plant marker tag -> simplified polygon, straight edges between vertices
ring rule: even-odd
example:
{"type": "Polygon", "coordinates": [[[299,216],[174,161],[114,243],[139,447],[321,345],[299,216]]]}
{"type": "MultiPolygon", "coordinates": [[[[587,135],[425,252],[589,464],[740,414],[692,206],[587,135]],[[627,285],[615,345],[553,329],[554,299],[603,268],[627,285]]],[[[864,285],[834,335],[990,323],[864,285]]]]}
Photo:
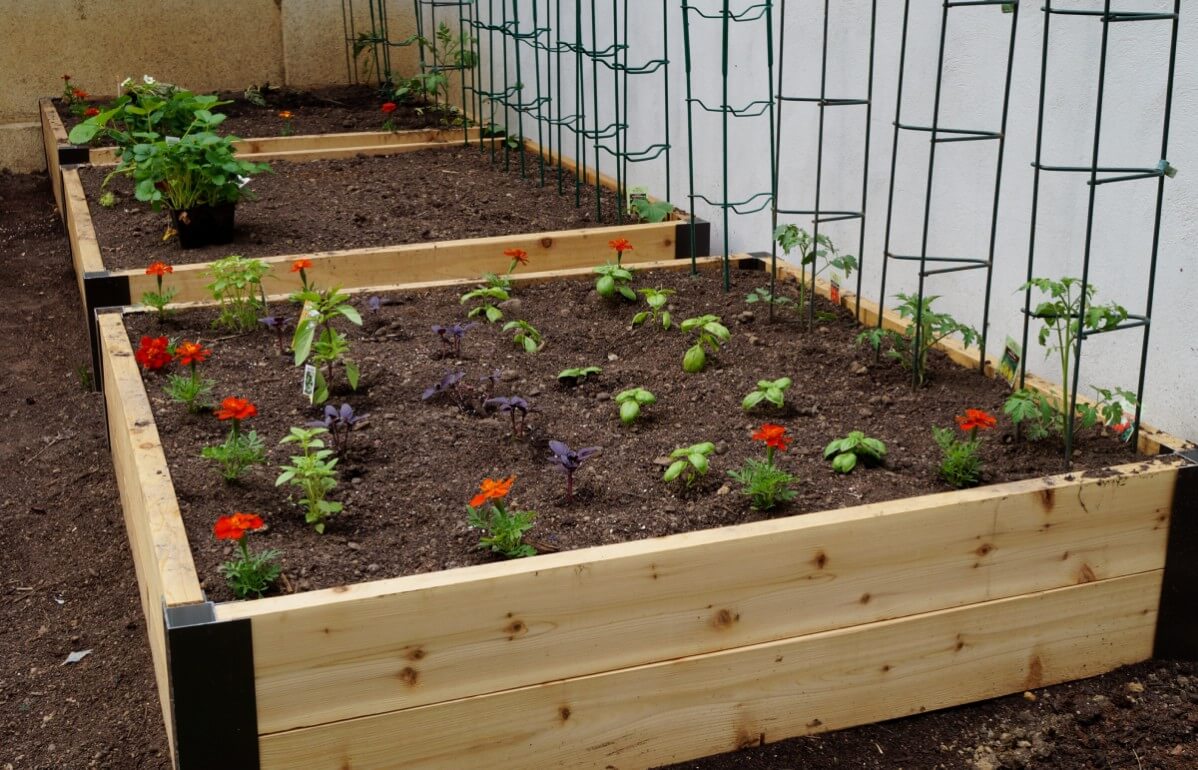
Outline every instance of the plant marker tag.
{"type": "Polygon", "coordinates": [[[171,145],[176,144],[180,142],[180,137],[169,136],[164,137],[166,144],[171,145]]]}
{"type": "Polygon", "coordinates": [[[648,187],[640,186],[635,187],[631,187],[627,190],[626,203],[626,209],[632,210],[634,200],[643,200],[648,201],[648,187]]]}
{"type": "Polygon", "coordinates": [[[1021,346],[1012,338],[1007,336],[1003,355],[1000,360],[998,369],[1000,374],[1008,383],[1012,387],[1014,387],[1019,365],[1022,355],[1021,346]]]}
{"type": "Polygon", "coordinates": [[[840,276],[833,272],[830,277],[830,301],[834,304],[839,305],[841,300],[840,289],[840,276]]]}
{"type": "Polygon", "coordinates": [[[239,175],[237,176],[238,184],[238,188],[244,188],[252,179],[249,177],[239,175]]]}
{"type": "Polygon", "coordinates": [[[306,364],[303,371],[302,390],[303,395],[307,397],[312,404],[313,400],[316,387],[317,371],[315,366],[311,364],[306,364]]]}

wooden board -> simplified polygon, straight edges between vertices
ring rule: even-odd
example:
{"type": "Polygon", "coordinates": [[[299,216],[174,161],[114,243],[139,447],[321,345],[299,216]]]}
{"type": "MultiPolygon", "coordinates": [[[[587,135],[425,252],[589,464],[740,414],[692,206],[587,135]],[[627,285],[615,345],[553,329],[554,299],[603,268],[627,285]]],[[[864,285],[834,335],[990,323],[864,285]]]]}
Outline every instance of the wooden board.
{"type": "Polygon", "coordinates": [[[260,754],[262,770],[380,770],[393,767],[497,770],[554,767],[634,770],[785,738],[904,716],[1096,674],[1150,658],[1161,572],[1146,573],[677,660],[261,737],[260,754]]]}
{"type": "Polygon", "coordinates": [[[170,688],[163,613],[165,607],[199,603],[204,601],[166,462],[142,380],[119,315],[104,315],[99,319],[103,357],[103,371],[110,446],[150,644],[152,661],[165,723],[173,746],[170,688]]]}
{"type": "Polygon", "coordinates": [[[61,174],[65,207],[63,213],[71,246],[72,258],[82,303],[87,307],[84,282],[87,275],[104,272],[100,251],[82,182],[78,170],[74,168],[63,168],[61,174]]]}
{"type": "Polygon", "coordinates": [[[59,146],[67,143],[67,134],[60,118],[50,99],[39,99],[39,111],[47,169],[60,217],[64,216],[64,203],[59,155],[59,146]]]}
{"type": "Polygon", "coordinates": [[[260,732],[273,732],[742,646],[1162,568],[1176,467],[1163,462],[1144,470],[1127,465],[1111,478],[1032,480],[825,512],[481,566],[219,606],[219,619],[250,617],[253,628],[260,732]]]}

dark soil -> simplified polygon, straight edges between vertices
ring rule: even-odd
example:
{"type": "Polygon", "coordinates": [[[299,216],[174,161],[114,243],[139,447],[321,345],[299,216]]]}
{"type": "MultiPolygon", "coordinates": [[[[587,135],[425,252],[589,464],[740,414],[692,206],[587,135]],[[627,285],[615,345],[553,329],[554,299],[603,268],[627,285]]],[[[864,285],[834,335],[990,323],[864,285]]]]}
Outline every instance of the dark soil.
{"type": "MultiPolygon", "coordinates": [[[[582,206],[575,206],[572,174],[566,183],[569,195],[558,195],[555,170],[552,181],[540,186],[539,156],[525,154],[527,177],[520,175],[519,153],[510,154],[510,171],[505,171],[501,152],[497,165],[476,146],[455,145],[391,156],[296,163],[274,162],[273,172],[258,176],[250,184],[258,200],[238,204],[235,240],[231,244],[183,250],[173,241],[162,240],[169,221],[166,211],[156,213],[133,197],[133,186],[129,178],[114,177],[109,186],[117,195],[117,204],[108,210],[96,204],[107,169],[85,167],[81,172],[105,266],[111,269],[140,268],[157,259],[176,264],[212,261],[234,253],[252,257],[308,253],[331,250],[574,229],[597,225],[594,186],[582,188],[582,206]]],[[[602,205],[604,219],[614,219],[615,194],[604,190],[602,205]]]]}
{"type": "MultiPolygon", "coordinates": [[[[0,175],[0,252],[8,269],[0,297],[7,310],[0,325],[0,408],[6,416],[7,440],[0,445],[0,459],[10,470],[0,501],[0,548],[5,555],[0,589],[0,767],[27,770],[82,768],[165,770],[170,767],[135,580],[104,437],[102,398],[79,387],[79,367],[87,364],[86,346],[66,239],[56,221],[47,178],[0,175]],[[71,650],[94,650],[79,664],[61,665],[71,650]]],[[[1149,662],[1084,681],[1038,691],[1035,704],[1016,696],[810,738],[796,739],[679,766],[704,770],[825,770],[831,767],[878,769],[1115,768],[1119,770],[1180,770],[1198,765],[1198,665],[1149,662]]]]}
{"type": "MultiPolygon", "coordinates": [[[[244,138],[283,136],[284,121],[278,116],[281,111],[291,111],[292,135],[382,131],[386,117],[380,109],[385,100],[376,88],[363,85],[350,85],[301,91],[289,88],[271,89],[263,94],[268,106],[262,107],[247,100],[243,92],[219,92],[220,99],[233,102],[219,107],[215,111],[228,115],[221,127],[221,132],[244,138]]],[[[391,116],[396,130],[431,128],[453,128],[446,124],[444,114],[434,109],[422,108],[409,104],[401,104],[391,116]]],[[[83,120],[66,109],[60,99],[54,99],[55,106],[68,131],[83,120]]],[[[88,100],[87,105],[104,109],[111,100],[88,100]]]]}
{"type": "MultiPolygon", "coordinates": [[[[466,316],[454,289],[405,295],[371,315],[360,297],[366,325],[353,331],[353,354],[362,364],[363,388],[335,396],[371,418],[342,467],[342,484],[335,496],[347,509],[322,538],[312,532],[273,481],[290,448],[275,446],[289,428],[317,417],[299,393],[299,374],[266,332],[217,341],[204,373],[217,383],[214,396],[246,396],[261,408],[254,425],[270,448],[270,467],[256,470],[241,484],[228,487],[210,464],[197,458],[202,446],[218,443],[227,428],[209,415],[193,416],[167,400],[157,375],[146,379],[201,575],[211,595],[230,598],[216,569],[230,551],[210,535],[216,517],[238,510],[262,513],[273,529],[258,544],[282,549],[290,586],[302,590],[481,563],[492,557],[474,548],[478,535],[466,527],[464,507],[483,477],[519,476],[512,498],[518,507],[539,512],[533,539],[545,549],[571,549],[762,519],[729,483],[726,472],[763,453],[750,434],[763,421],[780,422],[795,436],[784,467],[798,477],[798,498],[778,515],[818,511],[950,489],[935,475],[940,455],[930,426],[951,426],[967,406],[1001,415],[1006,386],[937,359],[932,384],[913,393],[905,370],[891,362],[860,368],[873,357],[853,342],[857,326],[847,311],[810,334],[793,318],[772,324],[748,311],[743,298],[765,278],[764,272],[736,272],[734,291],[723,294],[715,271],[693,278],[683,271],[639,276],[638,285],[673,287],[675,319],[715,312],[729,322],[734,336],[709,371],[689,376],[680,367],[687,340],[678,330],[629,329],[633,306],[600,301],[589,280],[520,287],[508,317],[526,319],[545,334],[548,346],[535,356],[522,353],[496,325],[483,325],[468,333],[461,363],[442,359],[430,325],[452,323],[466,316]],[[526,396],[536,405],[531,440],[511,441],[508,421],[465,414],[447,404],[421,403],[421,391],[459,368],[474,382],[495,368],[504,371],[498,394],[526,396]],[[837,476],[822,455],[824,445],[856,428],[884,441],[891,451],[886,465],[837,476]],[[659,459],[677,447],[707,440],[718,443],[712,474],[687,493],[662,483],[659,459]],[[565,503],[563,476],[548,461],[547,439],[560,439],[572,447],[601,446],[604,454],[579,472],[580,493],[574,504],[565,503]],[[746,415],[739,403],[759,379],[792,376],[787,408],[746,415]],[[660,398],[643,422],[629,429],[620,423],[611,395],[634,386],[647,387],[660,398]],[[576,388],[562,387],[555,376],[566,367],[602,365],[603,375],[576,388]]],[[[1006,422],[985,437],[986,483],[1059,472],[1059,446],[1013,442],[1006,422]]],[[[150,316],[129,318],[133,341],[146,333],[213,340],[212,310],[182,313],[162,327],[150,316]]],[[[1078,470],[1132,461],[1131,449],[1112,439],[1091,436],[1082,442],[1078,470]]]]}

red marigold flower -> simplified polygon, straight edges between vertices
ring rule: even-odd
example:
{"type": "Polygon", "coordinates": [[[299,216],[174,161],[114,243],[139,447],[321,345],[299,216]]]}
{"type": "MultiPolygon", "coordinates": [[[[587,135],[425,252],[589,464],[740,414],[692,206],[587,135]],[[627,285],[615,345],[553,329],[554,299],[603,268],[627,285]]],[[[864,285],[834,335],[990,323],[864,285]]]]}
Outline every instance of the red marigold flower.
{"type": "Polygon", "coordinates": [[[489,501],[503,499],[508,494],[516,477],[514,475],[502,480],[490,479],[484,479],[480,485],[480,491],[470,502],[471,507],[476,508],[489,501]]]}
{"type": "Polygon", "coordinates": [[[154,338],[147,336],[143,336],[135,353],[135,359],[141,366],[150,371],[158,370],[170,363],[172,357],[168,349],[169,343],[167,337],[160,337],[154,338]]]}
{"type": "Polygon", "coordinates": [[[164,276],[173,272],[173,267],[161,261],[154,261],[145,270],[146,275],[164,276]]]}
{"type": "Polygon", "coordinates": [[[82,100],[88,98],[88,93],[82,89],[76,88],[72,90],[72,94],[74,98],[82,100]]]}
{"type": "Polygon", "coordinates": [[[176,357],[180,364],[187,366],[197,363],[203,363],[210,356],[212,351],[203,347],[200,343],[187,341],[183,341],[176,347],[175,352],[176,357]]]}
{"type": "Polygon", "coordinates": [[[94,107],[89,107],[84,111],[83,116],[87,118],[93,117],[100,114],[100,110],[96,107],[92,106],[94,107]]]}
{"type": "Polygon", "coordinates": [[[214,413],[218,420],[243,420],[248,419],[257,415],[257,408],[249,400],[236,397],[228,397],[223,400],[220,408],[214,413]]]}
{"type": "Polygon", "coordinates": [[[72,76],[69,75],[69,74],[65,74],[60,77],[65,81],[70,81],[72,76]]]}
{"type": "Polygon", "coordinates": [[[388,114],[393,113],[399,106],[394,102],[385,102],[381,107],[381,112],[388,114]]]}
{"type": "Polygon", "coordinates": [[[512,248],[504,251],[505,256],[522,265],[528,264],[529,260],[527,252],[525,250],[517,248],[512,248]]]}
{"type": "Polygon", "coordinates": [[[311,259],[299,258],[301,259],[296,259],[291,263],[290,272],[294,273],[313,268],[313,263],[311,259]]]}
{"type": "Polygon", "coordinates": [[[609,241],[609,247],[621,253],[634,250],[632,245],[626,238],[618,238],[609,241]]]}
{"type": "Polygon", "coordinates": [[[969,431],[977,429],[989,429],[995,427],[997,423],[997,419],[992,415],[982,410],[974,409],[966,409],[965,415],[959,415],[955,418],[960,428],[965,431],[969,431]]]}
{"type": "Polygon", "coordinates": [[[224,540],[241,541],[247,532],[257,531],[264,526],[263,520],[256,514],[236,512],[233,515],[219,517],[214,527],[214,534],[219,539],[224,540]]]}
{"type": "Polygon", "coordinates": [[[283,120],[288,120],[292,119],[293,115],[291,111],[287,110],[283,110],[278,113],[278,117],[283,120]]]}
{"type": "Polygon", "coordinates": [[[767,447],[781,451],[785,451],[792,439],[786,435],[786,427],[776,424],[766,423],[761,426],[761,428],[751,436],[755,440],[762,441],[767,447]]]}

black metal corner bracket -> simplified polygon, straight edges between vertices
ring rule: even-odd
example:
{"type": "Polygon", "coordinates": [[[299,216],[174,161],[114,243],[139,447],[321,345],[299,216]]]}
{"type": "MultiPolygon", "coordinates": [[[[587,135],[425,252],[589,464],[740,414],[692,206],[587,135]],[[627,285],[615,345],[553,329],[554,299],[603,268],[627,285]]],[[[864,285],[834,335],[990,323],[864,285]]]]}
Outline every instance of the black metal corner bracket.
{"type": "Polygon", "coordinates": [[[710,222],[691,214],[686,221],[678,222],[675,233],[675,259],[689,259],[694,254],[705,256],[710,254],[711,227],[710,222]]]}
{"type": "Polygon", "coordinates": [[[83,280],[85,322],[87,323],[94,384],[96,391],[102,391],[101,362],[98,328],[96,317],[98,311],[108,308],[117,308],[131,305],[130,289],[128,276],[105,272],[84,273],[83,280]]]}
{"type": "Polygon", "coordinates": [[[164,608],[164,614],[171,699],[172,722],[174,729],[176,770],[255,770],[259,769],[258,732],[251,623],[248,619],[217,622],[212,601],[201,604],[164,608]]]}
{"type": "Polygon", "coordinates": [[[68,145],[57,145],[58,162],[60,166],[80,165],[90,163],[90,148],[86,146],[68,145]]]}
{"type": "Polygon", "coordinates": [[[1179,470],[1173,496],[1165,563],[1153,654],[1155,658],[1178,660],[1198,660],[1198,591],[1198,448],[1179,454],[1187,461],[1179,470]]]}

